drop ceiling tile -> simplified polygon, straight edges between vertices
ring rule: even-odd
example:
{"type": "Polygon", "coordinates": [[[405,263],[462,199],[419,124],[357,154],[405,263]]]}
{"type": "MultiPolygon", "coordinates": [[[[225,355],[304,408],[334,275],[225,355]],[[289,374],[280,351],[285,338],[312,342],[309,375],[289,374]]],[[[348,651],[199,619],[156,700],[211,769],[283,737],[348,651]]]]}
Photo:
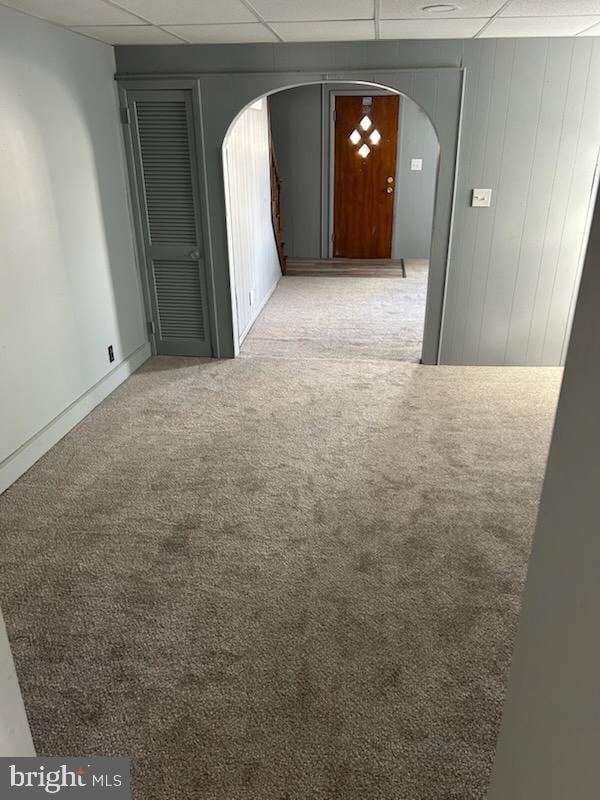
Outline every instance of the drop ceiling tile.
{"type": "Polygon", "coordinates": [[[2,0],[2,4],[35,16],[64,25],[72,26],[79,25],[109,25],[130,24],[134,25],[141,22],[137,17],[100,0],[2,0]]]}
{"type": "Polygon", "coordinates": [[[381,18],[398,19],[410,19],[414,18],[433,19],[470,18],[489,18],[501,8],[505,0],[459,0],[455,1],[447,0],[447,5],[454,6],[454,10],[448,11],[424,11],[423,7],[444,4],[444,0],[382,0],[381,18]]]}
{"type": "Polygon", "coordinates": [[[138,25],[136,26],[82,26],[72,27],[74,31],[110,44],[116,45],[169,44],[182,44],[180,40],[160,29],[149,25],[138,25]]]}
{"type": "Polygon", "coordinates": [[[252,23],[248,24],[232,24],[168,26],[164,29],[177,35],[191,43],[203,44],[220,43],[237,43],[270,42],[278,41],[277,37],[265,26],[260,23],[252,23]]]}
{"type": "Polygon", "coordinates": [[[502,12],[500,16],[512,17],[521,16],[529,17],[542,16],[551,16],[600,15],[600,0],[513,0],[502,12]]]}
{"type": "Polygon", "coordinates": [[[256,18],[240,0],[118,0],[119,5],[143,17],[154,24],[174,25],[179,24],[207,24],[247,22],[257,22],[256,18]]]}
{"type": "Polygon", "coordinates": [[[370,20],[348,20],[346,21],[294,22],[280,22],[271,24],[273,28],[286,42],[295,41],[307,42],[312,41],[332,41],[341,40],[345,41],[356,40],[362,41],[374,39],[374,22],[370,20]]]}
{"type": "Polygon", "coordinates": [[[374,0],[252,0],[252,5],[261,16],[267,21],[304,21],[327,20],[349,20],[370,19],[374,18],[374,0]]]}
{"type": "Polygon", "coordinates": [[[560,17],[498,17],[494,19],[481,35],[481,38],[526,37],[566,37],[573,36],[600,21],[600,16],[564,16],[560,17]]]}
{"type": "Polygon", "coordinates": [[[380,38],[385,39],[426,39],[443,38],[450,39],[471,38],[482,28],[487,20],[481,19],[439,19],[423,20],[419,19],[397,20],[382,20],[380,24],[380,38]]]}

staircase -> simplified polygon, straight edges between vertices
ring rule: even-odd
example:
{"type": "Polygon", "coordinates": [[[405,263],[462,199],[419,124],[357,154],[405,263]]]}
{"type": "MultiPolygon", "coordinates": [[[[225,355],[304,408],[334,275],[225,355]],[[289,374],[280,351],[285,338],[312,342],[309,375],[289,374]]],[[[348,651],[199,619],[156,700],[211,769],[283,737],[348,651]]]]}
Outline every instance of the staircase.
{"type": "Polygon", "coordinates": [[[278,255],[281,271],[285,275],[287,271],[286,260],[281,222],[281,182],[278,169],[276,157],[271,136],[270,138],[270,158],[271,212],[272,224],[278,255]]]}

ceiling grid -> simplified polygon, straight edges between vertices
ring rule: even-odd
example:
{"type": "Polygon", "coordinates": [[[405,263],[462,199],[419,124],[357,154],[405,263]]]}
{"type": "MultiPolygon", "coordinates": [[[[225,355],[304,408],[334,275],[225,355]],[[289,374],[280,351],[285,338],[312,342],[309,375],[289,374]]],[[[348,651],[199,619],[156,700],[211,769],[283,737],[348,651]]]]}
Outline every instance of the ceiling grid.
{"type": "Polygon", "coordinates": [[[133,44],[211,44],[269,42],[364,41],[378,39],[449,39],[566,36],[600,36],[600,0],[457,0],[453,2],[435,2],[431,0],[175,0],[31,0],[0,0],[0,4],[49,21],[79,33],[114,45],[133,44]]]}

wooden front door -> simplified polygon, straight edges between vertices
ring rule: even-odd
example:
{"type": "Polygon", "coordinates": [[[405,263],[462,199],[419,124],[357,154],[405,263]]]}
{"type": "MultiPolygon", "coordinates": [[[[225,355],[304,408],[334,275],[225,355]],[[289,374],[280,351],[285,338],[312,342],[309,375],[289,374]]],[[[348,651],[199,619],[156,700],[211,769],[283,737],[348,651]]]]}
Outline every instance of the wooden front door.
{"type": "Polygon", "coordinates": [[[335,102],[334,210],[333,257],[375,259],[391,258],[392,231],[396,165],[399,99],[397,95],[369,96],[337,96],[335,102]]]}

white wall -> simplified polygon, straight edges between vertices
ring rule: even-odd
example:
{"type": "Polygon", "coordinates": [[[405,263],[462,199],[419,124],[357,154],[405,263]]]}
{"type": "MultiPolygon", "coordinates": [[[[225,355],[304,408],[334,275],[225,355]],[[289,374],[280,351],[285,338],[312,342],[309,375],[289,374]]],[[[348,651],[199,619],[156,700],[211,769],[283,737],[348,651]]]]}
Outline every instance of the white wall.
{"type": "Polygon", "coordinates": [[[250,107],[240,116],[231,131],[225,150],[228,191],[227,202],[229,222],[229,245],[234,274],[239,338],[243,339],[279,280],[281,274],[271,220],[270,161],[269,142],[269,120],[266,100],[260,100],[256,107],[250,107]],[[249,300],[253,291],[253,302],[249,300]]]}
{"type": "Polygon", "coordinates": [[[0,757],[25,756],[35,756],[32,739],[21,696],[18,682],[2,616],[0,612],[0,757]]]}
{"type": "Polygon", "coordinates": [[[117,110],[113,48],[0,6],[0,384],[0,492],[14,480],[148,355],[142,302],[135,259],[127,197],[122,140],[117,110]],[[106,347],[113,344],[116,361],[110,365],[106,347]]]}

